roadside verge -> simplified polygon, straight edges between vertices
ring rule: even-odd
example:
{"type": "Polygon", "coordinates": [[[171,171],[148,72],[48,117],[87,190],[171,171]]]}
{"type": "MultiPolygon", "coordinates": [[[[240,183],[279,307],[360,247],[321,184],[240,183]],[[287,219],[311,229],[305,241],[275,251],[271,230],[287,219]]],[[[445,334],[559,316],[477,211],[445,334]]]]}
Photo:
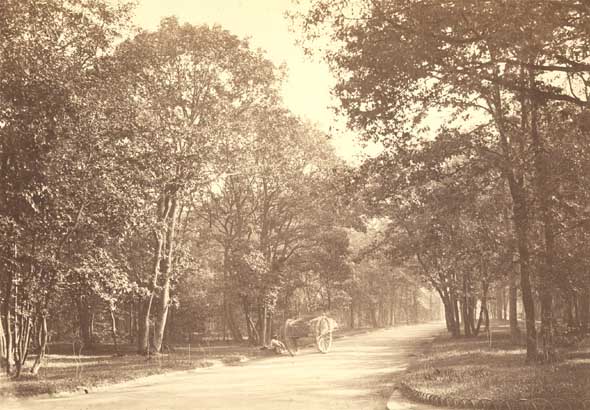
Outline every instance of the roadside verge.
{"type": "Polygon", "coordinates": [[[403,397],[406,401],[431,405],[435,407],[526,410],[533,409],[590,409],[590,340],[581,338],[560,341],[557,360],[550,363],[525,364],[526,351],[521,343],[512,343],[507,326],[504,322],[495,322],[492,327],[492,334],[471,338],[452,338],[446,335],[440,335],[423,347],[400,380],[396,381],[396,390],[390,401],[399,400],[403,397]]]}

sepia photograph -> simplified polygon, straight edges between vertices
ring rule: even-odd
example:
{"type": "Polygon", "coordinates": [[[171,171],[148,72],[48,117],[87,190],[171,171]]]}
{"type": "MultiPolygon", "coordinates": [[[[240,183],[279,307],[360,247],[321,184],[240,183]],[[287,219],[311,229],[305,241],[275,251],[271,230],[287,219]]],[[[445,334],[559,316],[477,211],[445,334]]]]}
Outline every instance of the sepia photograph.
{"type": "Polygon", "coordinates": [[[0,410],[590,410],[590,0],[0,0],[0,410]]]}

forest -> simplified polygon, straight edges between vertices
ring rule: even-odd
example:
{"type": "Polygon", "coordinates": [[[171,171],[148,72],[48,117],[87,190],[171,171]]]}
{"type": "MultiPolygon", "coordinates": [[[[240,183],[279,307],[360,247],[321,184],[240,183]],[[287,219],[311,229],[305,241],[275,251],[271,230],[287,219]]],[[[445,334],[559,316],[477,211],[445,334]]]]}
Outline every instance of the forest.
{"type": "Polygon", "coordinates": [[[133,345],[138,354],[152,354],[200,338],[264,346],[288,318],[316,312],[330,312],[341,328],[380,327],[442,319],[452,337],[473,337],[490,328],[490,318],[509,321],[512,341],[525,344],[527,363],[552,362],[561,343],[588,334],[590,317],[590,153],[586,139],[590,130],[590,3],[584,0],[299,0],[288,15],[303,48],[313,57],[327,61],[337,81],[333,90],[349,128],[362,140],[379,144],[381,152],[356,166],[335,155],[330,134],[290,111],[281,99],[281,85],[288,74],[261,51],[219,26],[182,24],[175,16],[163,19],[156,31],[140,30],[132,24],[134,6],[102,0],[0,0],[0,356],[6,375],[37,374],[51,342],[66,342],[88,351],[98,344],[133,345]]]}
{"type": "Polygon", "coordinates": [[[132,25],[133,6],[98,0],[1,0],[0,11],[0,354],[6,374],[18,377],[24,371],[37,375],[51,343],[70,343],[75,352],[90,352],[98,344],[133,345],[138,354],[157,354],[178,343],[205,338],[264,345],[288,318],[312,312],[330,312],[341,327],[382,326],[433,319],[440,311],[427,286],[416,274],[412,260],[391,255],[382,247],[387,223],[353,196],[355,168],[336,156],[327,133],[289,111],[281,101],[280,88],[286,72],[245,41],[218,26],[182,24],[174,17],[164,18],[155,31],[140,30],[132,25]]]}
{"type": "Polygon", "coordinates": [[[533,0],[358,0],[311,0],[291,14],[294,26],[303,33],[302,42],[308,52],[327,60],[338,80],[334,90],[350,123],[364,138],[383,144],[382,154],[363,163],[356,179],[369,210],[389,221],[385,251],[398,260],[411,256],[418,265],[418,275],[435,289],[443,303],[448,332],[456,336],[474,336],[492,313],[504,317],[507,309],[513,340],[525,342],[527,363],[553,362],[558,346],[588,334],[590,301],[588,176],[590,169],[588,139],[590,128],[589,100],[590,60],[590,2],[582,0],[543,1],[533,0]],[[519,328],[519,305],[523,309],[524,329],[519,328]]]}

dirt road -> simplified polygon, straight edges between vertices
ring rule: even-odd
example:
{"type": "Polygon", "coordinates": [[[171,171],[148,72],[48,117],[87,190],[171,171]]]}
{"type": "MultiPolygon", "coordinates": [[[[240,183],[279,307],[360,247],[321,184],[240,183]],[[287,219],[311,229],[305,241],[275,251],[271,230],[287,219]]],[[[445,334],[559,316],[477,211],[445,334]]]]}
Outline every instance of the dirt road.
{"type": "Polygon", "coordinates": [[[415,348],[443,327],[439,324],[422,325],[397,327],[335,340],[332,351],[327,354],[321,354],[311,350],[304,350],[294,357],[283,356],[259,360],[237,367],[216,367],[166,375],[152,376],[87,394],[53,398],[42,398],[13,401],[0,404],[0,409],[58,409],[62,410],[109,409],[140,410],[196,409],[203,410],[221,409],[226,410],[321,410],[328,409],[383,410],[392,390],[392,379],[406,367],[415,348]]]}

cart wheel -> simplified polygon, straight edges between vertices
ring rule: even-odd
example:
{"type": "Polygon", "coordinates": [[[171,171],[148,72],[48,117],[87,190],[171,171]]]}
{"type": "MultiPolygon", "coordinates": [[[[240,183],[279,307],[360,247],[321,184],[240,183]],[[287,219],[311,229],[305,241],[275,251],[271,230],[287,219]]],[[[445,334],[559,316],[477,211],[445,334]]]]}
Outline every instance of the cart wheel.
{"type": "Polygon", "coordinates": [[[293,356],[298,353],[297,338],[292,336],[292,331],[291,323],[293,320],[288,318],[284,325],[283,332],[283,338],[284,344],[288,351],[291,356],[293,356]]]}
{"type": "Polygon", "coordinates": [[[332,341],[332,327],[330,322],[327,317],[322,317],[319,321],[317,327],[316,340],[316,344],[319,351],[323,353],[327,353],[331,349],[332,341]]]}

